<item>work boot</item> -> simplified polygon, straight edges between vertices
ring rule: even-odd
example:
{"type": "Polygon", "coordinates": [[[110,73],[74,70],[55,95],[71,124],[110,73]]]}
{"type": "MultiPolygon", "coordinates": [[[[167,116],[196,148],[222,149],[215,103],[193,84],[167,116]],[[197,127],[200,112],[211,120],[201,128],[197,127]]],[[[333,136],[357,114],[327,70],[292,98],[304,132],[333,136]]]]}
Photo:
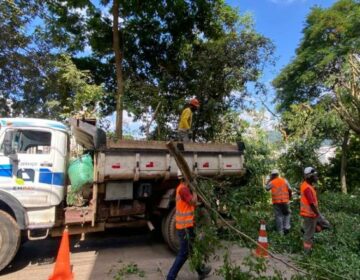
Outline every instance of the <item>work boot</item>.
{"type": "Polygon", "coordinates": [[[211,272],[212,268],[211,266],[204,266],[206,267],[202,268],[200,273],[198,273],[198,279],[201,280],[205,279],[209,274],[211,272]]]}
{"type": "Polygon", "coordinates": [[[284,235],[285,235],[289,234],[290,230],[291,229],[284,229],[284,235]]]}

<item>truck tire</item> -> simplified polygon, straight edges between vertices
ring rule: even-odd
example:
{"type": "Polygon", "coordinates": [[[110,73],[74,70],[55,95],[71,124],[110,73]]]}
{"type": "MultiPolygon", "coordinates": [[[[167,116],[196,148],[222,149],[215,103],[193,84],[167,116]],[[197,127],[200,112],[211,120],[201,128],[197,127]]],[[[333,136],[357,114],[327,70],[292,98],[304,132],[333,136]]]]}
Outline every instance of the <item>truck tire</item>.
{"type": "Polygon", "coordinates": [[[167,245],[168,243],[167,232],[166,227],[166,223],[168,215],[166,215],[162,218],[161,225],[161,232],[163,239],[164,240],[167,245]]]}
{"type": "Polygon", "coordinates": [[[171,250],[176,253],[179,249],[180,248],[180,244],[176,233],[175,220],[175,215],[176,211],[175,206],[167,215],[164,219],[162,223],[162,233],[165,241],[168,245],[171,250]]]}
{"type": "Polygon", "coordinates": [[[21,240],[20,229],[13,217],[4,211],[0,210],[0,271],[4,269],[13,259],[17,252],[19,248],[21,240]]]}

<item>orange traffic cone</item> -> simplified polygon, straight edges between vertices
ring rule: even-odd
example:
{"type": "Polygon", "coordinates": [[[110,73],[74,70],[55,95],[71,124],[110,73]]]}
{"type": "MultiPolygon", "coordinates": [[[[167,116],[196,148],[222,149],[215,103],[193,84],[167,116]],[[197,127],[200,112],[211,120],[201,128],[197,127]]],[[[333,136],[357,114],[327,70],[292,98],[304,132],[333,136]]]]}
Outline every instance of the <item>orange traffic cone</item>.
{"type": "Polygon", "coordinates": [[[268,249],[268,242],[266,230],[266,226],[265,221],[262,220],[260,223],[260,227],[258,241],[258,245],[254,253],[255,256],[260,257],[269,257],[269,255],[267,251],[268,249]]]}
{"type": "Polygon", "coordinates": [[[69,237],[69,233],[67,228],[65,228],[61,241],[53,273],[48,279],[49,280],[73,280],[73,274],[71,270],[70,262],[69,237]]]}

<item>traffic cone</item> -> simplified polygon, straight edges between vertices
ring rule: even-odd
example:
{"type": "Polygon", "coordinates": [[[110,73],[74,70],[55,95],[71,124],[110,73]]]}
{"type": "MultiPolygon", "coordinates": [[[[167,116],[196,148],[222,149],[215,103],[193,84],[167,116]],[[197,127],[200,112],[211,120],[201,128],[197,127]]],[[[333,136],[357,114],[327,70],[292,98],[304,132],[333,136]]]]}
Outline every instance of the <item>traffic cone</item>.
{"type": "Polygon", "coordinates": [[[73,274],[71,270],[70,260],[69,237],[69,233],[67,227],[66,227],[63,233],[55,265],[53,273],[48,279],[49,280],[73,280],[73,274]]]}
{"type": "Polygon", "coordinates": [[[266,226],[265,221],[262,220],[260,223],[260,227],[258,241],[258,245],[255,251],[254,250],[254,255],[258,257],[269,257],[269,255],[267,251],[268,249],[268,242],[266,230],[266,226]]]}

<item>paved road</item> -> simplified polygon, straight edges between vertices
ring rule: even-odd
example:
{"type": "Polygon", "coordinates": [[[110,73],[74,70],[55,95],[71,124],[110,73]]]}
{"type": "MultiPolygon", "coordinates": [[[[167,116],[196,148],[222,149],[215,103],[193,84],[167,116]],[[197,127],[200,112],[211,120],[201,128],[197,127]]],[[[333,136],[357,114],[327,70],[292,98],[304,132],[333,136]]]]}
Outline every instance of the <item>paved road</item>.
{"type": "MultiPolygon", "coordinates": [[[[163,279],[172,263],[174,259],[174,255],[160,239],[148,234],[146,229],[134,231],[126,231],[122,230],[103,233],[96,233],[87,235],[85,241],[79,242],[79,236],[71,236],[71,262],[73,266],[73,272],[76,280],[85,280],[92,279],[96,280],[113,279],[120,269],[127,266],[132,263],[137,264],[138,268],[144,271],[145,276],[142,278],[132,275],[125,275],[124,279],[163,279]]],[[[0,280],[34,280],[47,279],[52,272],[54,264],[54,258],[56,255],[60,239],[47,239],[47,240],[27,242],[22,246],[17,255],[10,266],[5,269],[0,275],[0,280]]],[[[233,260],[240,264],[244,256],[248,255],[249,251],[246,249],[234,247],[231,255],[233,260]]],[[[178,280],[186,280],[197,279],[195,274],[190,271],[188,264],[186,264],[179,274],[178,280]]],[[[214,280],[223,279],[214,272],[221,264],[221,260],[212,260],[213,271],[208,280],[214,280]]],[[[280,270],[290,272],[287,268],[280,264],[272,262],[280,270]]]]}

